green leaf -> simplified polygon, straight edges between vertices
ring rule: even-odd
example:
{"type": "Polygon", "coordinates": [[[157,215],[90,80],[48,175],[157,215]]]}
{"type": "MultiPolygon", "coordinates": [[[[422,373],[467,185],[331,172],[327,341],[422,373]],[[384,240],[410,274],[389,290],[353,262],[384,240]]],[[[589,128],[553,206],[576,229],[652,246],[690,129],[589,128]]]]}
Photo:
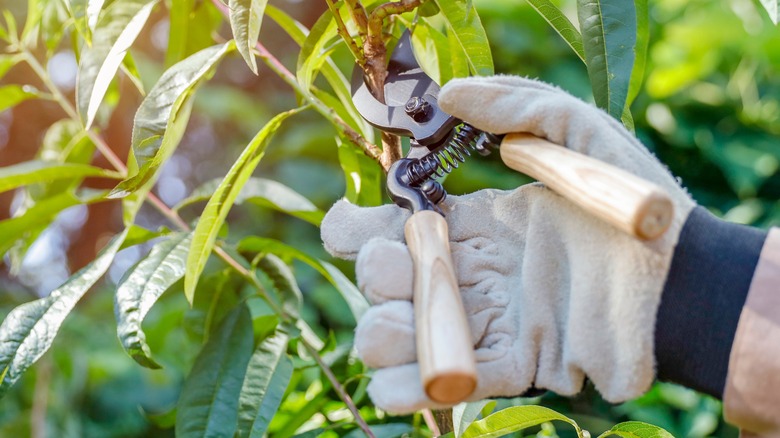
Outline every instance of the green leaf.
{"type": "Polygon", "coordinates": [[[274,289],[276,290],[281,301],[285,313],[296,318],[300,318],[300,311],[303,301],[303,297],[296,280],[289,266],[279,258],[272,254],[267,254],[254,263],[262,272],[266,274],[273,284],[274,289]]]}
{"type": "Polygon", "coordinates": [[[644,78],[649,40],[649,33],[648,0],[635,0],[636,17],[637,29],[634,61],[630,78],[629,89],[626,104],[626,109],[630,106],[641,90],[644,78]]]}
{"type": "Polygon", "coordinates": [[[331,40],[337,36],[337,25],[333,15],[329,12],[325,12],[315,23],[304,41],[297,61],[296,76],[300,85],[303,90],[309,90],[319,70],[327,56],[326,47],[331,40]]]}
{"type": "Polygon", "coordinates": [[[144,243],[156,238],[166,235],[166,231],[152,231],[137,225],[132,225],[128,227],[128,234],[120,250],[144,243]]]}
{"type": "Polygon", "coordinates": [[[293,367],[292,362],[286,354],[288,335],[281,331],[277,331],[275,335],[264,340],[255,350],[249,361],[239,399],[238,428],[236,436],[241,437],[262,437],[280,405],[284,394],[292,376],[293,367]]]}
{"type": "Polygon", "coordinates": [[[545,407],[539,406],[516,406],[507,408],[492,414],[485,418],[471,424],[465,431],[462,436],[464,438],[489,438],[498,437],[530,427],[555,420],[562,421],[571,424],[574,428],[579,438],[584,438],[585,434],[574,421],[565,416],[545,407]]]}
{"type": "Polygon", "coordinates": [[[480,414],[485,406],[492,402],[491,400],[482,400],[477,402],[465,403],[460,403],[452,408],[453,430],[456,438],[460,438],[468,427],[480,414]]]}
{"type": "Polygon", "coordinates": [[[368,307],[368,303],[355,285],[337,268],[331,264],[310,256],[294,247],[273,239],[252,236],[244,239],[239,243],[238,250],[242,252],[271,253],[288,260],[295,259],[302,261],[316,270],[331,283],[335,286],[345,300],[357,322],[368,307]]]}
{"type": "Polygon", "coordinates": [[[88,0],[71,0],[64,3],[68,9],[70,16],[73,21],[76,32],[90,44],[91,44],[91,30],[88,25],[87,14],[88,0]]]}
{"type": "MultiPolygon", "coordinates": [[[[350,84],[347,79],[338,68],[335,63],[330,57],[326,57],[321,69],[322,74],[349,115],[345,120],[348,123],[369,141],[372,142],[374,138],[374,129],[364,120],[355,107],[351,97],[350,84]]],[[[300,46],[304,44],[309,32],[307,28],[276,7],[269,5],[266,8],[266,15],[273,20],[300,46]]]]}
{"type": "Polygon", "coordinates": [[[0,87],[0,112],[1,112],[14,107],[20,103],[38,96],[37,92],[30,86],[22,86],[13,84],[11,85],[7,85],[0,87]]]}
{"type": "Polygon", "coordinates": [[[107,270],[127,233],[126,229],[114,237],[92,262],[75,274],[62,285],[53,291],[46,297],[18,306],[10,312],[0,326],[0,365],[2,380],[0,384],[0,396],[4,395],[23,373],[49,349],[63,321],[83,295],[88,291],[107,270]]]}
{"type": "Polygon", "coordinates": [[[23,57],[17,54],[12,55],[10,54],[0,54],[0,80],[4,77],[7,72],[21,61],[23,60],[23,57]]]}
{"type": "Polygon", "coordinates": [[[94,143],[90,139],[79,122],[71,119],[63,119],[52,124],[47,130],[43,140],[43,144],[38,154],[38,158],[43,161],[61,163],[89,164],[92,160],[95,147],[94,143]]]}
{"type": "Polygon", "coordinates": [[[465,0],[435,0],[447,24],[449,33],[451,33],[465,54],[471,72],[477,75],[488,76],[494,74],[493,60],[485,31],[474,6],[465,0]]]}
{"type": "Polygon", "coordinates": [[[118,285],[114,301],[115,314],[117,321],[117,331],[120,342],[125,350],[136,362],[145,367],[155,369],[161,367],[153,360],[141,325],[146,315],[162,294],[173,284],[184,276],[187,251],[191,242],[191,233],[178,233],[155,245],[148,255],[127,272],[118,285]]]}
{"type": "Polygon", "coordinates": [[[231,26],[238,50],[252,71],[258,75],[257,64],[253,52],[258,39],[264,12],[268,0],[229,0],[230,18],[230,22],[231,26]]]}
{"type": "Polygon", "coordinates": [[[634,52],[636,44],[637,24],[634,3],[621,0],[578,0],[578,14],[583,40],[586,63],[596,104],[620,121],[625,109],[634,61],[634,52]]]}
{"type": "Polygon", "coordinates": [[[196,52],[212,45],[213,41],[212,35],[217,31],[222,23],[222,16],[218,9],[210,2],[191,0],[178,0],[171,3],[170,15],[169,19],[170,23],[167,49],[165,59],[165,66],[169,67],[196,52]]]}
{"type": "Polygon", "coordinates": [[[110,5],[103,15],[95,28],[92,46],[84,49],[80,60],[76,96],[77,106],[81,117],[87,129],[91,126],[112,80],[129,50],[147,21],[158,0],[117,0],[110,5]]]}
{"type": "Polygon", "coordinates": [[[381,205],[382,201],[382,185],[383,175],[379,167],[361,152],[342,141],[338,141],[338,155],[340,164],[345,177],[346,191],[345,196],[352,204],[363,206],[374,206],[381,205]]]}
{"type": "Polygon", "coordinates": [[[0,192],[10,190],[18,187],[36,183],[47,182],[54,180],[70,178],[82,178],[90,176],[99,176],[118,179],[122,177],[115,172],[87,165],[66,163],[62,164],[34,160],[6,167],[0,168],[0,192]]]}
{"type": "MultiPolygon", "coordinates": [[[[265,207],[271,208],[286,213],[318,226],[324,216],[324,212],[319,209],[306,198],[285,185],[269,179],[252,177],[248,179],[235,199],[234,204],[249,202],[265,207]]],[[[185,199],[180,202],[174,209],[178,210],[196,202],[207,200],[214,194],[222,181],[221,179],[215,179],[205,183],[196,189],[185,199]]]]}
{"type": "Polygon", "coordinates": [[[572,49],[583,62],[585,62],[585,54],[583,46],[582,37],[579,31],[560,9],[550,0],[528,0],[528,2],[550,25],[564,40],[572,49]]]}
{"type": "MultiPolygon", "coordinates": [[[[448,37],[430,24],[427,20],[423,19],[418,22],[411,36],[415,57],[422,68],[436,83],[442,86],[448,82],[453,76],[453,70],[448,37]]],[[[426,4],[434,4],[432,0],[426,4]]]]}
{"type": "Polygon", "coordinates": [[[780,22],[780,0],[761,0],[761,4],[763,5],[769,16],[772,22],[776,25],[780,22]]]}
{"type": "Polygon", "coordinates": [[[452,31],[448,31],[447,34],[447,38],[449,45],[449,49],[452,65],[452,77],[457,78],[468,77],[470,73],[469,63],[466,55],[458,40],[452,31]]]}
{"type": "Polygon", "coordinates": [[[252,319],[246,304],[241,304],[226,316],[215,333],[204,346],[198,355],[191,371],[184,383],[177,406],[176,425],[176,436],[184,438],[195,437],[200,438],[209,436],[232,437],[237,429],[239,398],[248,364],[252,355],[253,343],[252,319]]]}
{"type": "Polygon", "coordinates": [[[187,260],[187,274],[184,281],[185,297],[192,304],[195,289],[198,279],[204,268],[213,248],[218,233],[230,209],[247,181],[263,156],[267,145],[284,120],[304,109],[298,108],[277,115],[264,126],[250,142],[228,172],[208,202],[195,229],[192,243],[187,260]]]}
{"type": "Polygon", "coordinates": [[[118,185],[111,193],[110,197],[124,197],[143,186],[155,177],[158,169],[173,152],[180,141],[189,119],[195,89],[212,74],[219,61],[234,48],[234,41],[210,47],[200,51],[173,66],[165,72],[143,101],[135,115],[132,139],[133,154],[138,166],[138,172],[118,185]]]}
{"type": "Polygon", "coordinates": [[[14,242],[25,237],[29,233],[34,233],[50,224],[59,212],[69,207],[81,204],[87,204],[105,200],[105,191],[93,190],[86,190],[77,194],[67,192],[36,202],[22,214],[0,222],[0,256],[10,249],[14,242]]]}
{"type": "Polygon", "coordinates": [[[597,437],[600,438],[615,435],[625,438],[673,438],[673,435],[660,427],[637,421],[630,421],[617,424],[610,430],[605,432],[597,437]]]}

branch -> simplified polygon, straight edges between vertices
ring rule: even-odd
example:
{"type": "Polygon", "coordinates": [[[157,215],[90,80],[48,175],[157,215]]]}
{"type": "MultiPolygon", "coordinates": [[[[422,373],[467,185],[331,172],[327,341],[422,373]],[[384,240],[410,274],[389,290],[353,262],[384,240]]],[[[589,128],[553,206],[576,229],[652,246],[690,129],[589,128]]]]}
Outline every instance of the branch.
{"type": "MultiPolygon", "coordinates": [[[[365,65],[365,57],[360,47],[356,43],[349,33],[347,28],[338,10],[331,0],[326,0],[326,2],[330,11],[333,15],[337,25],[337,30],[339,34],[345,42],[359,65],[363,68],[365,65]]],[[[353,11],[350,10],[351,15],[353,11]]]]}
{"type": "MultiPolygon", "coordinates": [[[[410,11],[419,6],[423,0],[401,0],[397,2],[389,2],[381,5],[374,9],[368,18],[366,38],[364,40],[363,52],[366,59],[364,69],[368,82],[368,87],[376,99],[385,104],[384,87],[387,75],[387,68],[386,49],[383,36],[384,18],[410,11]]],[[[381,159],[382,165],[387,167],[402,157],[402,152],[400,140],[397,136],[382,132],[383,153],[381,159]]]]}

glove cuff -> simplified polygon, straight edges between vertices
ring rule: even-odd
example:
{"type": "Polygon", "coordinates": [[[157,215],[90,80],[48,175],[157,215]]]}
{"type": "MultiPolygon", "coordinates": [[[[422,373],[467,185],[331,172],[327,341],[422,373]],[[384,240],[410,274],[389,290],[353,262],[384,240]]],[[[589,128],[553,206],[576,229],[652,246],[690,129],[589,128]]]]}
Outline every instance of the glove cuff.
{"type": "Polygon", "coordinates": [[[720,220],[701,207],[695,207],[683,227],[673,257],[662,295],[655,326],[655,353],[658,379],[674,382],[721,398],[728,370],[729,355],[739,319],[767,233],[761,230],[720,220]]]}

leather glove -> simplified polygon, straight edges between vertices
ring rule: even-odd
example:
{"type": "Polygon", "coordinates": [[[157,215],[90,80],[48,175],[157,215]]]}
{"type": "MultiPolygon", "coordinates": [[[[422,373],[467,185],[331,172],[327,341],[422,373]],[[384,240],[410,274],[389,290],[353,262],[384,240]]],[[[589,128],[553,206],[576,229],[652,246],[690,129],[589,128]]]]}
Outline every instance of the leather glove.
{"type": "MultiPolygon", "coordinates": [[[[478,385],[472,399],[520,395],[533,386],[569,396],[581,391],[586,375],[606,400],[617,402],[636,397],[648,389],[654,378],[653,337],[656,313],[674,250],[683,224],[695,204],[666,168],[620,124],[607,114],[553,86],[519,77],[502,76],[453,80],[442,89],[438,102],[443,110],[483,130],[494,133],[528,132],[623,169],[661,186],[671,196],[676,211],[670,229],[661,238],[643,243],[599,220],[542,185],[533,183],[511,191],[484,190],[465,196],[449,196],[442,205],[449,226],[452,254],[476,352],[478,385]]],[[[403,225],[410,212],[393,205],[364,209],[339,200],[327,214],[321,228],[325,248],[336,257],[357,259],[356,270],[359,287],[373,305],[359,321],[354,340],[359,357],[369,366],[377,368],[367,391],[377,406],[390,412],[407,413],[426,407],[441,407],[427,399],[421,386],[416,358],[412,294],[412,262],[403,238],[403,225]]]]}

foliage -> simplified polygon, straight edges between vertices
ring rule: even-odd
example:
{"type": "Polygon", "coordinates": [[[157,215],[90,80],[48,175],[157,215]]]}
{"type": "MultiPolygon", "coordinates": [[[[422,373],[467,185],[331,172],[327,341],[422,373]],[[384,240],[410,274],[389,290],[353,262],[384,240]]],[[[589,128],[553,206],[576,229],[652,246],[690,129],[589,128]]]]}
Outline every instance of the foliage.
{"type": "MultiPolygon", "coordinates": [[[[13,217],[0,221],[0,249],[13,272],[23,272],[34,250],[65,214],[81,206],[110,203],[121,209],[122,223],[94,258],[60,286],[37,297],[4,285],[4,320],[0,328],[0,393],[4,394],[0,435],[14,436],[47,429],[63,436],[168,436],[173,426],[181,436],[358,436],[362,431],[379,437],[432,435],[424,413],[394,418],[374,408],[365,392],[370,373],[353,355],[351,330],[367,305],[348,276],[349,264],[326,262],[316,232],[324,209],[342,194],[355,203],[372,206],[382,202],[379,137],[359,116],[350,100],[348,77],[354,64],[362,64],[369,35],[360,20],[360,10],[377,11],[376,1],[343,0],[301,22],[265,0],[196,1],[120,0],[33,0],[5,8],[0,33],[6,47],[0,57],[0,78],[9,75],[0,91],[0,111],[54,103],[65,116],[49,126],[36,157],[0,168],[0,191],[17,191],[13,217]],[[108,140],[112,122],[134,97],[131,151],[123,161],[108,140]],[[164,203],[171,170],[181,157],[199,174],[186,184],[196,188],[164,203]],[[70,90],[57,83],[51,65],[64,52],[78,61],[78,78],[71,104],[70,90]],[[204,158],[191,148],[193,134],[205,125],[225,148],[204,158]],[[85,300],[84,294],[129,253],[139,259],[85,300]],[[93,325],[105,326],[113,302],[120,348],[93,325]],[[264,83],[278,77],[286,87],[245,88],[251,74],[260,74],[264,83]],[[149,36],[160,32],[167,23],[167,43],[156,53],[149,36]],[[33,80],[15,72],[32,71],[33,80]]],[[[780,154],[773,145],[780,109],[776,69],[780,59],[769,50],[780,37],[764,21],[777,19],[777,2],[762,0],[768,19],[749,2],[706,2],[659,1],[648,15],[648,1],[622,2],[611,0],[564,2],[529,0],[527,5],[498,1],[428,0],[382,21],[382,44],[390,47],[405,28],[414,28],[413,43],[424,69],[439,82],[471,74],[519,73],[549,80],[595,103],[631,127],[685,181],[698,201],[731,220],[766,226],[780,222],[778,170],[780,154]]],[[[468,437],[537,433],[541,436],[599,433],[603,436],[727,436],[734,431],[722,424],[717,401],[668,384],[658,384],[645,397],[616,407],[604,403],[591,388],[572,400],[549,395],[456,406],[453,435],[468,437]]],[[[485,187],[509,188],[526,181],[492,160],[472,161],[446,181],[454,194],[485,187]]]]}

